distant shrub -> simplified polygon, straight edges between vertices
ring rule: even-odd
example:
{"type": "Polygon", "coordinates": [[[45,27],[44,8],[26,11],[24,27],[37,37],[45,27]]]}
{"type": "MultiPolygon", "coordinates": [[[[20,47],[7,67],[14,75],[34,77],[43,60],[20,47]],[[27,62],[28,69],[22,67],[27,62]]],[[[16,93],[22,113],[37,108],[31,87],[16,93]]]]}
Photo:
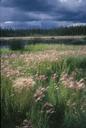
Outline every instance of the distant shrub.
{"type": "Polygon", "coordinates": [[[86,43],[86,39],[76,39],[78,40],[73,40],[69,43],[73,44],[77,45],[75,44],[80,45],[85,45],[86,43]]]}
{"type": "Polygon", "coordinates": [[[24,42],[22,41],[14,41],[10,43],[10,49],[13,50],[20,50],[24,49],[24,42]]]}

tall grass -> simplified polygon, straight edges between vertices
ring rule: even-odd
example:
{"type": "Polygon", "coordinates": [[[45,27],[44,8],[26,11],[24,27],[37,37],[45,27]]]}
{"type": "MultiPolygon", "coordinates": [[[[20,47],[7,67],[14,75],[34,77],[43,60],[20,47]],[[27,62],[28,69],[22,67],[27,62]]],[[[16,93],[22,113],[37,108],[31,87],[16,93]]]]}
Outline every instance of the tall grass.
{"type": "Polygon", "coordinates": [[[26,46],[23,41],[14,41],[9,43],[11,44],[7,46],[9,47],[7,48],[8,47],[4,48],[6,47],[3,48],[2,46],[1,51],[2,54],[13,53],[16,51],[17,52],[21,52],[19,53],[24,52],[34,52],[48,50],[55,50],[59,51],[74,50],[78,50],[79,51],[86,47],[86,46],[81,44],[82,45],[76,45],[70,44],[72,45],[68,44],[67,45],[63,43],[58,44],[54,44],[54,46],[51,42],[50,44],[45,43],[47,44],[39,43],[36,42],[36,44],[32,43],[32,44],[27,43],[26,46]]]}
{"type": "Polygon", "coordinates": [[[2,118],[1,119],[2,127],[5,128],[3,127],[10,128],[15,128],[16,125],[21,123],[21,122],[26,116],[26,112],[31,110],[30,109],[32,103],[32,99],[33,99],[32,95],[33,90],[22,90],[22,92],[16,92],[12,86],[12,82],[8,79],[6,77],[2,76],[1,81],[2,81],[1,84],[1,113],[2,111],[1,116],[2,118]]]}
{"type": "Polygon", "coordinates": [[[2,76],[1,89],[1,98],[2,118],[2,128],[15,128],[15,126],[20,124],[21,123],[23,119],[27,118],[27,119],[32,121],[32,127],[35,128],[85,128],[86,126],[86,99],[85,100],[86,94],[86,85],[84,89],[74,89],[65,87],[61,80],[60,80],[63,73],[64,72],[68,74],[69,77],[74,71],[76,74],[75,79],[78,81],[83,78],[85,81],[86,79],[86,57],[71,57],[69,58],[65,58],[61,60],[53,62],[47,62],[49,61],[42,62],[37,65],[33,68],[29,70],[35,82],[35,85],[31,90],[25,89],[20,92],[16,92],[12,85],[13,84],[11,80],[10,80],[4,76],[2,76]]]}

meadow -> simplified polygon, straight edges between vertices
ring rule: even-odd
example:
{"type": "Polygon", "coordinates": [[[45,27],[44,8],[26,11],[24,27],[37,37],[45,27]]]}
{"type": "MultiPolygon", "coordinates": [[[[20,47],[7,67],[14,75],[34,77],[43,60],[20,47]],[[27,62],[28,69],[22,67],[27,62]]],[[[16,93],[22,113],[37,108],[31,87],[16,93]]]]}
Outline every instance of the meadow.
{"type": "Polygon", "coordinates": [[[18,49],[1,48],[1,124],[2,128],[86,128],[86,45],[79,45],[51,44],[45,44],[41,43],[33,45],[35,44],[26,45],[24,48],[18,49]]]}

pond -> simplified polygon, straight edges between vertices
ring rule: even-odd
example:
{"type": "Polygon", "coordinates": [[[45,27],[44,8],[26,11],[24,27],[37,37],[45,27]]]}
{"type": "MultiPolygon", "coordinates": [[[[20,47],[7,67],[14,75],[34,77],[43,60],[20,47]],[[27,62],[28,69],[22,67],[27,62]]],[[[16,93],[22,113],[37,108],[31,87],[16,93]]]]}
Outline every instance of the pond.
{"type": "Polygon", "coordinates": [[[82,45],[86,45],[86,39],[57,39],[51,38],[53,39],[49,39],[45,40],[46,39],[42,40],[44,39],[39,39],[29,40],[17,39],[3,40],[0,41],[1,43],[0,44],[0,48],[5,48],[3,47],[8,48],[14,49],[12,48],[14,47],[18,47],[18,49],[24,48],[26,44],[27,45],[33,44],[34,45],[39,43],[48,44],[67,44],[68,45],[73,44],[77,45],[81,44],[82,45]]]}

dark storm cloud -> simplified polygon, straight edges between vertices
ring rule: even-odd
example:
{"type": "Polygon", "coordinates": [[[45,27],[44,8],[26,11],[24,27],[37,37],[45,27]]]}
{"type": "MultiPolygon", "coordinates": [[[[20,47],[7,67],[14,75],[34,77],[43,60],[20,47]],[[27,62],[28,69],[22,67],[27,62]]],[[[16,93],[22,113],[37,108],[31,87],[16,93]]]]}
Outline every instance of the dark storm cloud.
{"type": "Polygon", "coordinates": [[[1,0],[1,5],[4,6],[8,7],[6,6],[11,7],[15,7],[22,10],[29,11],[48,11],[48,9],[51,9],[51,3],[50,5],[47,1],[46,3],[46,0],[9,0],[9,3],[8,0],[1,0]]]}
{"type": "MultiPolygon", "coordinates": [[[[3,23],[7,21],[15,21],[19,23],[19,22],[23,22],[26,23],[26,21],[45,21],[43,22],[47,21],[51,26],[51,20],[53,25],[54,24],[56,25],[54,21],[57,21],[62,23],[67,22],[65,23],[71,22],[69,23],[73,22],[77,23],[78,22],[82,22],[86,23],[86,1],[84,0],[0,0],[0,10],[1,14],[0,19],[1,23],[3,23]]],[[[35,22],[36,24],[38,23],[36,22],[35,22]]],[[[31,23],[30,24],[31,26],[31,23]]]]}

